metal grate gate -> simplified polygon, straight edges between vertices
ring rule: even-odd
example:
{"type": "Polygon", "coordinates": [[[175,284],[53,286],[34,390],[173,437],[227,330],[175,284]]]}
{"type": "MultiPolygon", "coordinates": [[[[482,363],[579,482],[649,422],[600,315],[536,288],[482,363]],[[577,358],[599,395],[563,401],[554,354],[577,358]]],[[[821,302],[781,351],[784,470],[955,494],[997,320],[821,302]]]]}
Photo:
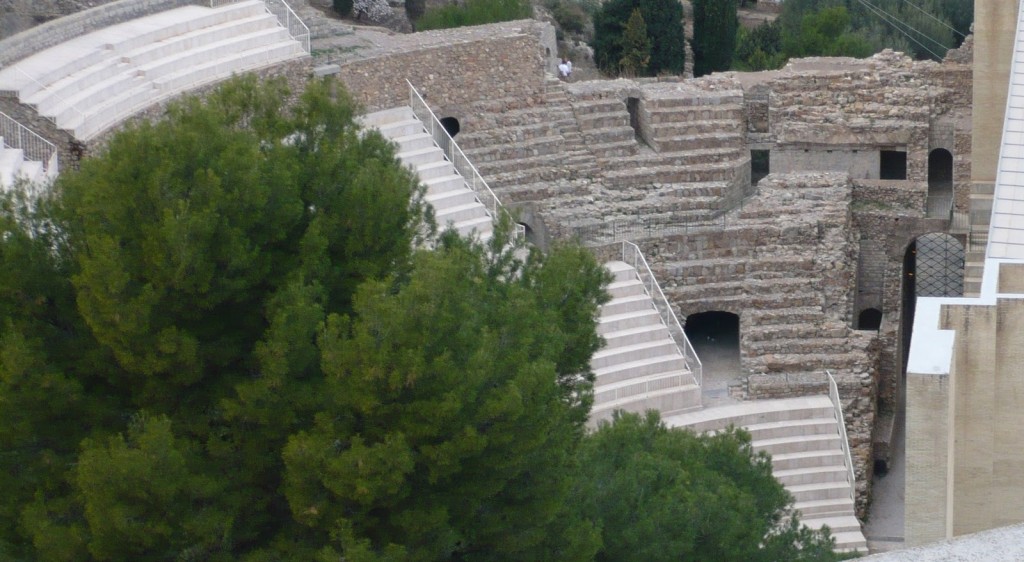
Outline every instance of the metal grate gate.
{"type": "Polygon", "coordinates": [[[917,297],[958,297],[963,295],[963,281],[965,253],[962,245],[952,236],[941,233],[931,233],[920,236],[916,243],[915,291],[917,297]]]}

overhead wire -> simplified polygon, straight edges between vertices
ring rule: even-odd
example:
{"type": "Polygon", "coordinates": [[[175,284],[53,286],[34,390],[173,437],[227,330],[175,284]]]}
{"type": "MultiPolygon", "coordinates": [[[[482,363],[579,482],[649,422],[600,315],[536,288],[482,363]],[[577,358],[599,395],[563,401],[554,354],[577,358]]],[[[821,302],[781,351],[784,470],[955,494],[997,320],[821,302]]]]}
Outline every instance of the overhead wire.
{"type": "Polygon", "coordinates": [[[910,29],[936,44],[941,48],[946,48],[946,46],[898,18],[864,0],[857,0],[862,4],[889,24],[905,36],[923,49],[931,54],[937,60],[941,60],[942,57],[914,37],[905,30],[894,23],[890,19],[894,20],[910,29]]]}
{"type": "Polygon", "coordinates": [[[966,39],[966,35],[962,33],[944,21],[925,10],[921,8],[909,0],[903,0],[908,4],[950,30],[961,37],[966,39]]]}

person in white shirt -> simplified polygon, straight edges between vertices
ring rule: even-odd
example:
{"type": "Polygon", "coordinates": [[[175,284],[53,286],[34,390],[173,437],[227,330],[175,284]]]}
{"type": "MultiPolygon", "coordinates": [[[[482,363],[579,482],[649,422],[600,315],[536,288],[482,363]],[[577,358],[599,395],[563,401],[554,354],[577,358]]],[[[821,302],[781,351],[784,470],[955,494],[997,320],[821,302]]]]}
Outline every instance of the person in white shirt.
{"type": "Polygon", "coordinates": [[[567,80],[571,72],[571,68],[567,62],[566,59],[562,59],[562,62],[558,66],[559,74],[561,78],[567,80]]]}

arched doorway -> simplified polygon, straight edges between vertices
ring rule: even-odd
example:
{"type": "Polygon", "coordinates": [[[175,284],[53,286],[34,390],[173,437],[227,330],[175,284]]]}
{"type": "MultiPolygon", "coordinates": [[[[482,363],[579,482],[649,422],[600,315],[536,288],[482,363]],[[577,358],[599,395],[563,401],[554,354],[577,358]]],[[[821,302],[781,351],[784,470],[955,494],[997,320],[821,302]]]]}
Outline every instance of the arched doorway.
{"type": "Polygon", "coordinates": [[[882,318],[882,312],[875,308],[867,308],[869,309],[862,310],[858,316],[857,327],[858,330],[863,330],[876,331],[880,329],[882,318]]]}
{"type": "Polygon", "coordinates": [[[524,236],[525,241],[529,244],[535,246],[539,246],[536,234],[529,224],[523,222],[519,222],[518,225],[520,229],[524,236]]]}
{"type": "Polygon", "coordinates": [[[460,124],[457,118],[453,117],[444,117],[439,120],[441,124],[448,133],[453,139],[460,131],[460,124]]]}
{"type": "Polygon", "coordinates": [[[908,245],[904,257],[901,324],[902,338],[902,365],[905,372],[911,338],[917,297],[959,297],[963,295],[963,282],[965,255],[964,246],[953,236],[943,233],[928,233],[918,237],[908,245]]]}
{"type": "Polygon", "coordinates": [[[715,399],[728,400],[728,385],[741,375],[739,340],[739,332],[740,324],[738,315],[722,311],[709,311],[689,315],[686,319],[684,330],[703,366],[703,375],[702,394],[707,406],[710,399],[713,404],[715,399]]]}
{"type": "Polygon", "coordinates": [[[949,213],[953,199],[953,160],[952,155],[947,149],[940,148],[930,151],[928,161],[928,183],[927,206],[927,216],[939,218],[944,217],[949,213]]]}

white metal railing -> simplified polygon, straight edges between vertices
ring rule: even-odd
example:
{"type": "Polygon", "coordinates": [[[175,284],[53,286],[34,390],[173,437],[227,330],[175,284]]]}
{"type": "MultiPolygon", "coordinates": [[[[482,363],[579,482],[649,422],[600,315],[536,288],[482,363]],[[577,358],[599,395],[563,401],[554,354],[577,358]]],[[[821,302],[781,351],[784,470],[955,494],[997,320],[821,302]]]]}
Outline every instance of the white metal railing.
{"type": "Polygon", "coordinates": [[[305,52],[311,54],[310,36],[311,37],[309,28],[301,20],[289,5],[283,0],[264,0],[266,10],[277,17],[280,23],[287,29],[290,36],[301,43],[305,52]]]}
{"type": "Polygon", "coordinates": [[[665,296],[638,246],[630,241],[622,241],[622,261],[632,266],[636,271],[648,294],[652,298],[661,318],[683,355],[685,363],[691,372],[696,385],[702,386],[702,364],[685,333],[671,305],[665,296]]]}
{"type": "Polygon", "coordinates": [[[849,494],[852,501],[856,502],[856,483],[848,437],[845,425],[845,419],[843,415],[837,384],[834,378],[830,372],[826,371],[829,384],[829,396],[833,404],[837,423],[839,430],[842,450],[845,456],[845,461],[847,469],[847,477],[850,488],[849,494]]]}
{"type": "MultiPolygon", "coordinates": [[[[276,17],[284,28],[287,29],[290,36],[301,43],[305,52],[310,55],[311,51],[310,40],[311,36],[309,28],[301,20],[289,5],[283,0],[263,0],[266,11],[276,17]]],[[[216,8],[236,3],[243,0],[209,0],[209,7],[216,8]]]]}
{"type": "MultiPolygon", "coordinates": [[[[49,87],[45,85],[35,78],[27,73],[21,67],[15,66],[13,68],[17,70],[19,74],[33,82],[38,88],[47,92],[52,97],[57,100],[75,113],[79,120],[84,121],[84,113],[76,106],[67,102],[65,98],[61,96],[49,87]]],[[[57,125],[56,117],[45,116],[40,113],[40,115],[57,125]]]]}
{"type": "Polygon", "coordinates": [[[58,151],[55,145],[38,134],[29,129],[5,113],[0,112],[0,135],[6,148],[18,149],[22,150],[26,159],[43,163],[45,175],[51,179],[55,177],[59,171],[58,158],[58,151]]]}
{"type": "MultiPolygon", "coordinates": [[[[436,144],[443,152],[445,156],[452,164],[458,174],[462,176],[466,183],[475,193],[479,201],[487,210],[493,220],[498,218],[500,213],[507,213],[497,196],[493,192],[475,167],[447,131],[419,93],[411,83],[406,79],[409,89],[409,105],[416,116],[425,126],[436,144]]],[[[518,225],[515,232],[516,236],[521,238],[525,233],[525,227],[518,225]]]]}

